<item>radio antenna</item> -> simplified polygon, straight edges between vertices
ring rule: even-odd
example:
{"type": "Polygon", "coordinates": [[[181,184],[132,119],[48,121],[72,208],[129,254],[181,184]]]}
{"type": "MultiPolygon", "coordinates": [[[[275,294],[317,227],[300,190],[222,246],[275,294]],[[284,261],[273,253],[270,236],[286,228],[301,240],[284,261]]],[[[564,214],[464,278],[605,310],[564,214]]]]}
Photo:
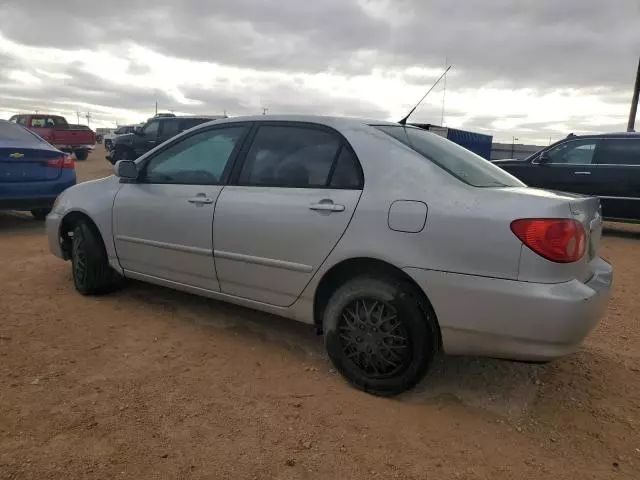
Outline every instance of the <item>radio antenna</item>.
{"type": "Polygon", "coordinates": [[[422,102],[428,95],[437,85],[446,74],[451,68],[451,66],[448,66],[442,74],[431,87],[421,99],[411,110],[403,119],[398,122],[399,124],[404,125],[405,125],[407,121],[410,116],[422,102]]]}

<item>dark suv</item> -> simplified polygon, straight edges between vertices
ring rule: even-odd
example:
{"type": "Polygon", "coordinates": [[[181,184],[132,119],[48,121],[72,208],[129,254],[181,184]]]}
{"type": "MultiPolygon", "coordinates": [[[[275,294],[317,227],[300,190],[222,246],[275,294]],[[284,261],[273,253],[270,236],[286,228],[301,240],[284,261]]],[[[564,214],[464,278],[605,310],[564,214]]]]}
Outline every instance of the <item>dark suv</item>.
{"type": "Polygon", "coordinates": [[[117,161],[126,159],[133,160],[162,143],[182,132],[203,123],[224,118],[225,116],[157,116],[149,119],[143,126],[136,127],[132,133],[117,136],[112,147],[105,158],[113,164],[117,161]]]}
{"type": "Polygon", "coordinates": [[[601,199],[603,217],[612,220],[640,220],[640,133],[621,133],[583,136],[572,135],[538,152],[523,160],[499,160],[492,162],[526,183],[529,186],[596,196],[601,199]]]}

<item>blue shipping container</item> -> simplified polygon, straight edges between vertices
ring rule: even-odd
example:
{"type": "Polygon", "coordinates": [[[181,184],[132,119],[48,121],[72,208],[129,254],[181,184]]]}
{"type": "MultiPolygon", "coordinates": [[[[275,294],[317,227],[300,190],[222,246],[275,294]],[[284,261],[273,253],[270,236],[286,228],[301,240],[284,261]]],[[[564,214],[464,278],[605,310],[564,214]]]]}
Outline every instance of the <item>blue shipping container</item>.
{"type": "Polygon", "coordinates": [[[444,137],[465,148],[488,160],[491,158],[492,141],[493,137],[489,135],[446,127],[443,127],[430,124],[425,124],[411,123],[413,125],[444,137]]]}

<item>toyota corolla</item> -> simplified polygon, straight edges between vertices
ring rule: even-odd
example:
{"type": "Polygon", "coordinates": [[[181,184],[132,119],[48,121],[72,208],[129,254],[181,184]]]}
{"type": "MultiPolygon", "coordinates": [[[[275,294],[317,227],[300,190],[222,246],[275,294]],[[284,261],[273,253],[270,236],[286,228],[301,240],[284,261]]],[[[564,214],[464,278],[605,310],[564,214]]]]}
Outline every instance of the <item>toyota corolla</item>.
{"type": "Polygon", "coordinates": [[[528,361],[547,361],[573,352],[601,317],[611,289],[612,267],[597,255],[602,223],[598,198],[532,189],[489,162],[447,140],[415,127],[394,123],[311,116],[265,116],[226,119],[201,125],[173,138],[134,161],[118,161],[114,176],[77,185],[63,192],[46,220],[50,249],[57,256],[71,261],[75,286],[82,295],[109,292],[126,277],[223,300],[315,325],[324,335],[328,355],[338,371],[354,386],[377,395],[394,395],[412,387],[424,376],[436,353],[478,355],[528,361]]]}

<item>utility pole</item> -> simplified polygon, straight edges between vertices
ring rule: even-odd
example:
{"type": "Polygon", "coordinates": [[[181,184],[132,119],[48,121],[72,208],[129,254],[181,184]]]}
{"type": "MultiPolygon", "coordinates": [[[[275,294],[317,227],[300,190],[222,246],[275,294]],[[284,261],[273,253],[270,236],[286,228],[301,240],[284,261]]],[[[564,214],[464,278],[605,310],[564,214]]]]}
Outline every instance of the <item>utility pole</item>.
{"type": "Polygon", "coordinates": [[[156,100],[155,105],[155,116],[157,116],[158,112],[158,103],[156,100]]]}
{"type": "Polygon", "coordinates": [[[91,127],[90,126],[90,120],[92,117],[92,116],[91,112],[87,112],[86,115],[87,122],[87,126],[91,127]]]}
{"type": "Polygon", "coordinates": [[[267,113],[269,109],[264,107],[263,108],[263,112],[262,114],[263,116],[267,114],[265,113],[267,113]]]}
{"type": "Polygon", "coordinates": [[[511,158],[514,158],[515,146],[515,142],[519,140],[519,139],[514,136],[512,138],[512,145],[511,154],[511,158]]]}
{"type": "Polygon", "coordinates": [[[632,99],[627,129],[628,133],[634,131],[636,115],[637,115],[637,111],[640,92],[640,57],[639,59],[638,66],[632,99]]]}
{"type": "Polygon", "coordinates": [[[77,124],[80,124],[80,112],[78,111],[76,111],[77,120],[77,124]]]}

